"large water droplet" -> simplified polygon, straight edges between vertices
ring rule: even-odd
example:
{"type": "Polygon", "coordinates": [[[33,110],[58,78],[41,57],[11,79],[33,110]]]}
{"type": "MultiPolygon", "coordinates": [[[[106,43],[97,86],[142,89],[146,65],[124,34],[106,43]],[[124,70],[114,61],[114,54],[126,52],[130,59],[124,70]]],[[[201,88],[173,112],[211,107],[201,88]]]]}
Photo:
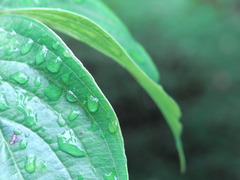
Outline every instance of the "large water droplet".
{"type": "Polygon", "coordinates": [[[69,121],[74,121],[80,114],[79,110],[72,109],[68,117],[69,121]]]}
{"type": "Polygon", "coordinates": [[[16,128],[13,130],[13,133],[17,135],[21,135],[22,133],[22,131],[20,129],[16,128]]]}
{"type": "Polygon", "coordinates": [[[41,83],[41,78],[39,77],[37,77],[34,81],[35,86],[40,87],[42,82],[41,83]]]}
{"type": "Polygon", "coordinates": [[[77,100],[77,98],[72,91],[67,91],[66,95],[66,99],[70,102],[76,102],[77,100]]]}
{"type": "Polygon", "coordinates": [[[105,179],[103,180],[117,180],[116,172],[111,172],[106,174],[105,174],[103,178],[105,179]]]}
{"type": "Polygon", "coordinates": [[[60,150],[73,156],[78,157],[84,157],[85,155],[85,153],[83,149],[81,144],[79,143],[72,130],[66,130],[64,133],[59,135],[58,138],[58,145],[60,150]]]}
{"type": "Polygon", "coordinates": [[[46,66],[47,64],[47,69],[52,73],[58,73],[60,70],[62,66],[62,60],[58,57],[59,58],[49,60],[48,62],[47,60],[46,66]]]}
{"type": "Polygon", "coordinates": [[[48,49],[44,46],[43,45],[41,49],[36,56],[36,64],[39,65],[45,61],[46,60],[46,56],[48,51],[48,49]]]}
{"type": "Polygon", "coordinates": [[[44,92],[44,93],[48,99],[52,101],[56,101],[59,100],[62,94],[62,89],[54,84],[52,84],[48,86],[43,90],[44,92]]]}
{"type": "Polygon", "coordinates": [[[63,56],[67,58],[70,57],[70,53],[66,50],[63,52],[63,56]]]}
{"type": "Polygon", "coordinates": [[[23,140],[20,141],[19,145],[19,149],[22,150],[26,149],[26,148],[28,144],[28,142],[27,141],[23,139],[23,140]]]}
{"type": "Polygon", "coordinates": [[[99,100],[95,97],[91,95],[88,99],[87,104],[87,108],[88,106],[89,111],[94,113],[95,112],[98,110],[99,103],[98,102],[99,100]]]}
{"type": "Polygon", "coordinates": [[[116,121],[112,122],[111,121],[108,125],[108,131],[112,134],[116,133],[116,132],[118,129],[118,125],[116,121]]]}
{"type": "Polygon", "coordinates": [[[29,76],[22,72],[18,72],[13,74],[9,77],[14,80],[20,84],[24,84],[28,82],[29,78],[29,76]]]}
{"type": "Polygon", "coordinates": [[[31,49],[33,45],[34,41],[31,39],[29,39],[27,43],[23,46],[22,47],[20,53],[23,55],[25,55],[30,52],[31,49]]]}
{"type": "Polygon", "coordinates": [[[31,174],[35,172],[36,168],[36,155],[29,155],[26,157],[25,164],[25,168],[26,172],[30,173],[31,174]]]}
{"type": "Polygon", "coordinates": [[[59,117],[57,121],[57,122],[60,127],[64,127],[66,124],[66,122],[63,118],[59,117]]]}
{"type": "Polygon", "coordinates": [[[8,106],[6,99],[4,95],[0,95],[0,112],[6,111],[6,110],[10,109],[8,106]]]}

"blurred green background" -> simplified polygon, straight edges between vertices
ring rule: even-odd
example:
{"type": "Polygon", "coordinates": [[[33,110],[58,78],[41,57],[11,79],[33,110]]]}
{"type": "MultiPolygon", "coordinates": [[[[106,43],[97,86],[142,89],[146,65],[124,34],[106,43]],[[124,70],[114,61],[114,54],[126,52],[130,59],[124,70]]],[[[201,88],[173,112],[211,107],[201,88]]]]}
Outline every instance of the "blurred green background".
{"type": "Polygon", "coordinates": [[[126,71],[110,59],[83,44],[68,38],[64,37],[66,42],[91,73],[102,90],[114,108],[120,121],[123,133],[128,161],[130,180],[201,180],[205,179],[214,180],[235,180],[240,179],[240,79],[239,71],[240,67],[240,1],[236,0],[150,0],[146,1],[140,0],[104,0],[122,20],[128,27],[132,34],[146,49],[155,61],[161,74],[161,83],[165,88],[179,103],[183,112],[182,122],[184,126],[183,139],[187,161],[187,171],[184,175],[180,174],[177,154],[172,135],[161,114],[150,98],[126,71]]]}

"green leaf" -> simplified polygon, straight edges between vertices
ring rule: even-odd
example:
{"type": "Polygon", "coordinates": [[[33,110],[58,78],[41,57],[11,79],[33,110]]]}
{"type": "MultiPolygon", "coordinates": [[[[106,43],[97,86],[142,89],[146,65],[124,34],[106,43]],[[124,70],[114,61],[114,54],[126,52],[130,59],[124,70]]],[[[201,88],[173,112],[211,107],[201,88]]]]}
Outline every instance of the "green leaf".
{"type": "Polygon", "coordinates": [[[161,85],[157,84],[158,78],[158,73],[148,54],[145,51],[131,36],[126,28],[112,12],[99,0],[51,0],[23,0],[15,1],[3,0],[0,7],[2,9],[2,13],[12,13],[25,15],[41,21],[58,30],[84,42],[93,47],[117,61],[121,65],[130,72],[139,83],[148,93],[162,112],[173,133],[180,159],[181,171],[185,171],[185,160],[181,140],[182,125],[179,121],[181,114],[179,107],[174,101],[163,89],[161,85]]]}
{"type": "Polygon", "coordinates": [[[0,22],[0,140],[0,179],[113,179],[128,179],[126,160],[122,136],[117,118],[111,106],[98,87],[92,77],[79,61],[66,46],[57,35],[48,28],[40,23],[32,19],[18,15],[0,15],[0,22]],[[114,128],[114,131],[108,127],[114,128]]]}

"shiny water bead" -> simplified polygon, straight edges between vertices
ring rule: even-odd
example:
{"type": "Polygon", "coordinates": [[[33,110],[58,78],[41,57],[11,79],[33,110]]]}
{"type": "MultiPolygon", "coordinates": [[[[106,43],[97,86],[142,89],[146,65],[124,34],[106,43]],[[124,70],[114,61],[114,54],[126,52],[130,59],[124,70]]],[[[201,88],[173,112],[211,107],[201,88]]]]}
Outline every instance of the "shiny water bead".
{"type": "Polygon", "coordinates": [[[25,163],[25,167],[24,167],[26,171],[27,172],[31,174],[35,172],[36,170],[36,155],[28,155],[26,158],[25,163]]]}
{"type": "Polygon", "coordinates": [[[118,129],[119,128],[117,122],[116,121],[114,122],[110,122],[108,125],[108,131],[112,134],[116,133],[116,132],[118,129]]]}
{"type": "Polygon", "coordinates": [[[66,122],[63,118],[59,117],[57,121],[57,122],[60,127],[64,127],[66,124],[66,122]]]}
{"type": "Polygon", "coordinates": [[[53,49],[58,50],[60,45],[59,44],[58,42],[54,42],[52,45],[53,49]]]}
{"type": "Polygon", "coordinates": [[[30,125],[30,127],[37,124],[37,121],[35,116],[26,116],[24,120],[29,127],[30,125]]]}
{"type": "Polygon", "coordinates": [[[69,121],[73,121],[80,115],[80,111],[78,110],[72,109],[71,112],[70,112],[68,117],[69,121]]]}
{"type": "Polygon", "coordinates": [[[47,67],[48,71],[50,71],[52,73],[58,73],[60,70],[62,66],[62,61],[59,57],[55,59],[51,59],[46,62],[47,67]]]}
{"type": "Polygon", "coordinates": [[[11,109],[8,107],[8,103],[7,103],[5,95],[0,95],[0,112],[7,111],[5,110],[11,109]]]}
{"type": "Polygon", "coordinates": [[[29,53],[33,46],[34,42],[32,39],[29,39],[27,43],[23,46],[22,47],[20,51],[21,55],[27,55],[25,54],[29,53]]]}
{"type": "Polygon", "coordinates": [[[66,73],[62,75],[61,78],[64,83],[67,84],[70,80],[71,73],[66,73]]]}
{"type": "Polygon", "coordinates": [[[16,128],[13,130],[13,133],[17,135],[21,135],[22,133],[22,131],[20,129],[16,128]]]}
{"type": "Polygon", "coordinates": [[[34,81],[34,85],[37,87],[40,87],[42,82],[41,83],[41,78],[40,77],[36,77],[34,81]]]}
{"type": "Polygon", "coordinates": [[[45,88],[44,89],[43,91],[47,98],[52,101],[56,101],[59,100],[62,94],[62,89],[54,84],[51,84],[45,88]]]}
{"type": "Polygon", "coordinates": [[[76,102],[77,100],[77,98],[72,91],[67,91],[66,95],[66,99],[70,102],[76,102]]]}
{"type": "Polygon", "coordinates": [[[47,46],[42,46],[40,51],[37,53],[36,58],[36,64],[39,65],[43,63],[46,59],[47,54],[48,50],[46,47],[47,46]]]}
{"type": "Polygon", "coordinates": [[[95,112],[98,110],[99,102],[98,103],[99,100],[95,97],[91,95],[91,97],[90,95],[87,101],[87,106],[89,111],[94,113],[95,112]]]}
{"type": "Polygon", "coordinates": [[[22,139],[19,144],[19,149],[22,150],[26,149],[26,148],[28,144],[28,142],[26,140],[22,139]]]}
{"type": "Polygon", "coordinates": [[[103,178],[105,180],[117,180],[116,172],[112,172],[105,174],[103,178]]]}
{"type": "Polygon", "coordinates": [[[17,72],[13,74],[9,77],[14,80],[20,84],[24,84],[28,82],[29,80],[29,76],[22,72],[17,72]]]}
{"type": "Polygon", "coordinates": [[[71,56],[69,52],[66,50],[63,52],[63,56],[67,58],[71,56]]]}
{"type": "Polygon", "coordinates": [[[78,141],[78,140],[75,136],[73,131],[71,130],[66,130],[65,132],[59,135],[57,139],[58,141],[58,145],[60,150],[66,153],[75,157],[84,157],[86,155],[84,150],[83,150],[82,146],[78,141]]]}

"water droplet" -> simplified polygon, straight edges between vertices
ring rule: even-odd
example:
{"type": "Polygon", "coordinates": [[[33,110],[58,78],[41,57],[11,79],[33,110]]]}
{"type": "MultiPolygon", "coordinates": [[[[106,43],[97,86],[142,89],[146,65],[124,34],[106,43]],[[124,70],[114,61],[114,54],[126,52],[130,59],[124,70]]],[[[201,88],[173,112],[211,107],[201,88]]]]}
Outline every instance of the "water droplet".
{"type": "Polygon", "coordinates": [[[47,60],[46,66],[47,64],[47,69],[52,73],[58,73],[60,70],[62,66],[62,60],[58,57],[59,58],[49,60],[48,62],[47,60]]]}
{"type": "Polygon", "coordinates": [[[40,87],[42,82],[41,83],[41,79],[42,78],[38,77],[37,78],[36,77],[34,82],[35,86],[40,87]]]}
{"type": "Polygon", "coordinates": [[[16,128],[13,130],[13,133],[17,135],[21,135],[22,133],[22,131],[20,129],[16,128]]]}
{"type": "Polygon", "coordinates": [[[29,143],[25,140],[21,140],[19,144],[19,149],[22,150],[26,149],[26,148],[28,144],[29,143]]]}
{"type": "Polygon", "coordinates": [[[14,80],[20,84],[24,84],[28,82],[29,78],[29,76],[24,73],[20,72],[18,72],[13,74],[9,77],[14,80]]]}
{"type": "Polygon", "coordinates": [[[66,130],[64,133],[59,135],[58,138],[58,145],[60,150],[73,156],[78,157],[84,157],[85,155],[85,153],[83,149],[81,144],[79,143],[72,130],[66,130]]]}
{"type": "Polygon", "coordinates": [[[70,53],[66,50],[63,52],[63,56],[67,58],[70,57],[70,53]]]}
{"type": "Polygon", "coordinates": [[[89,111],[93,113],[97,111],[98,109],[99,104],[98,103],[99,100],[95,97],[91,95],[88,99],[87,104],[87,108],[88,106],[89,111]]]}
{"type": "Polygon", "coordinates": [[[25,164],[25,168],[26,172],[30,173],[31,174],[35,172],[36,168],[36,156],[34,155],[29,155],[26,157],[25,164]]]}
{"type": "Polygon", "coordinates": [[[78,180],[84,180],[84,179],[82,175],[78,175],[78,180]]]}
{"type": "Polygon", "coordinates": [[[78,110],[72,109],[68,117],[69,121],[74,121],[80,114],[80,112],[78,110]]]}
{"type": "Polygon", "coordinates": [[[48,99],[52,101],[56,101],[59,100],[62,94],[62,89],[54,84],[52,84],[48,86],[43,90],[44,92],[44,93],[48,99]]]}
{"type": "Polygon", "coordinates": [[[59,43],[58,42],[54,42],[52,45],[53,49],[58,50],[59,46],[59,43]]]}
{"type": "Polygon", "coordinates": [[[71,73],[66,73],[61,76],[62,81],[66,84],[70,81],[70,77],[71,73]]]}
{"type": "Polygon", "coordinates": [[[25,135],[26,139],[27,138],[29,137],[29,133],[26,132],[25,135]]]}
{"type": "Polygon", "coordinates": [[[72,91],[67,91],[66,95],[66,99],[70,102],[76,102],[77,100],[77,98],[72,91]]]}
{"type": "Polygon", "coordinates": [[[25,55],[30,52],[31,49],[33,45],[34,41],[31,39],[29,39],[27,43],[22,47],[20,53],[23,55],[25,55]]]}
{"type": "Polygon", "coordinates": [[[103,180],[117,180],[117,177],[115,172],[112,172],[105,174],[103,178],[105,179],[103,180]]]}
{"type": "Polygon", "coordinates": [[[8,106],[6,99],[4,95],[0,95],[0,112],[6,111],[6,110],[10,109],[8,106]]]}
{"type": "Polygon", "coordinates": [[[39,167],[39,168],[41,171],[45,169],[46,169],[47,165],[46,167],[46,162],[40,162],[39,167]]]}
{"type": "Polygon", "coordinates": [[[60,127],[64,127],[66,124],[66,122],[63,118],[59,117],[57,121],[57,122],[60,127]]]}
{"type": "Polygon", "coordinates": [[[36,125],[36,117],[32,116],[26,116],[24,120],[25,121],[27,125],[31,127],[31,126],[36,125]]]}
{"type": "Polygon", "coordinates": [[[40,50],[36,56],[36,64],[39,65],[43,63],[46,59],[46,57],[48,50],[45,46],[42,46],[41,50],[40,50]]]}
{"type": "Polygon", "coordinates": [[[111,121],[108,125],[108,131],[112,134],[116,133],[116,132],[118,129],[118,125],[116,121],[112,122],[111,121]]]}

